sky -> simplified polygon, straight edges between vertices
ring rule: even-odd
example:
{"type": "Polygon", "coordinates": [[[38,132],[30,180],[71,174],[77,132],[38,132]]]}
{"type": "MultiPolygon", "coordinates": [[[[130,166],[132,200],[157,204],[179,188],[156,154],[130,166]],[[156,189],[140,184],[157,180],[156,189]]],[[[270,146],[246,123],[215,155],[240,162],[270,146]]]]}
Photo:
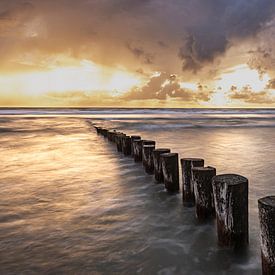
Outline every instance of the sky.
{"type": "Polygon", "coordinates": [[[233,107],[275,107],[275,0],[105,0],[0,0],[0,106],[73,107],[233,107]]]}

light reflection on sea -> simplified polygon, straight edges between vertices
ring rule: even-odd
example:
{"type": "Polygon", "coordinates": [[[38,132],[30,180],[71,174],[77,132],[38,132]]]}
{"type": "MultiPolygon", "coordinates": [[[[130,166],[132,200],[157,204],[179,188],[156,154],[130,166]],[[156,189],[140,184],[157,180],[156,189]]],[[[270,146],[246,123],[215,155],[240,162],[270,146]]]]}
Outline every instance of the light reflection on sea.
{"type": "MultiPolygon", "coordinates": [[[[152,120],[152,124],[161,126],[150,128],[150,124],[141,114],[133,120],[126,121],[114,116],[113,120],[75,114],[66,116],[0,116],[0,153],[1,157],[0,194],[0,274],[32,274],[36,273],[59,274],[234,274],[260,274],[259,238],[257,201],[259,197],[275,193],[273,181],[275,176],[273,147],[275,140],[274,127],[172,127],[168,120],[152,120]],[[250,184],[250,245],[246,255],[235,255],[227,250],[219,249],[216,244],[215,224],[198,225],[194,216],[194,209],[184,208],[181,202],[181,195],[171,196],[167,195],[162,185],[155,184],[153,178],[145,174],[141,165],[134,163],[132,159],[118,154],[115,147],[93,131],[89,124],[90,121],[120,129],[130,134],[139,134],[145,138],[156,139],[158,147],[168,147],[179,153],[181,157],[204,157],[207,165],[215,166],[218,173],[230,172],[239,173],[249,178],[250,184]]],[[[176,125],[185,124],[183,120],[176,120],[176,125]]]]}

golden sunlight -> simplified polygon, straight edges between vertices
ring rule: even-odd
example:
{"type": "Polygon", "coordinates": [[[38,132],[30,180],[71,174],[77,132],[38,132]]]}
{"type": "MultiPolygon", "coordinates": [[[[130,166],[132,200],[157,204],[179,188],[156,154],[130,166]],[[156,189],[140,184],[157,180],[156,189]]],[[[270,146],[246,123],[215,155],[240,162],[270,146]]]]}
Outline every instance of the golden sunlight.
{"type": "Polygon", "coordinates": [[[220,87],[223,91],[227,91],[226,92],[230,90],[232,86],[234,86],[238,89],[240,89],[248,85],[252,88],[253,91],[258,92],[264,90],[267,85],[270,78],[268,74],[266,73],[260,76],[258,71],[254,69],[250,69],[247,65],[243,64],[234,67],[227,71],[223,73],[218,81],[216,81],[216,87],[220,87]]]}
{"type": "Polygon", "coordinates": [[[88,61],[83,60],[78,66],[59,67],[46,71],[8,74],[0,76],[0,86],[2,91],[6,93],[17,93],[25,95],[40,95],[52,92],[90,91],[98,91],[122,93],[141,83],[141,78],[134,74],[121,69],[116,69],[100,66],[88,61]]]}
{"type": "Polygon", "coordinates": [[[224,107],[232,105],[232,101],[228,100],[228,95],[233,85],[238,91],[249,85],[254,92],[260,92],[265,90],[271,77],[267,73],[260,75],[258,71],[254,69],[250,69],[247,65],[243,64],[237,66],[233,67],[221,74],[220,78],[214,82],[215,92],[212,97],[211,103],[215,106],[224,107]]]}

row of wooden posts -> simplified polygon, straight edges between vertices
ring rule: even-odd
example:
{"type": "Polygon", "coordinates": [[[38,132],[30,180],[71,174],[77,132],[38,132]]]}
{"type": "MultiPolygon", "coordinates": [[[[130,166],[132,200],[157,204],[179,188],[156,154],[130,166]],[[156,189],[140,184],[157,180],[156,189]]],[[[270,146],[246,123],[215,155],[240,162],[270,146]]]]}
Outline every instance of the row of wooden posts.
{"type": "MultiPolygon", "coordinates": [[[[228,174],[216,175],[216,168],[204,165],[204,160],[199,158],[182,158],[180,161],[182,169],[182,191],[183,205],[189,207],[195,206],[196,216],[199,221],[203,222],[216,217],[217,225],[218,245],[225,247],[231,247],[235,249],[242,249],[246,247],[249,241],[248,218],[248,180],[244,176],[233,174],[228,174]]],[[[179,192],[179,162],[177,153],[171,153],[170,149],[166,148],[155,148],[156,142],[152,140],[144,140],[139,136],[129,136],[121,132],[114,130],[110,130],[100,127],[94,126],[97,132],[102,135],[110,141],[116,144],[118,152],[122,152],[126,156],[132,156],[135,162],[142,162],[146,173],[153,174],[157,183],[164,183],[166,190],[172,193],[179,192]]],[[[275,196],[270,196],[259,199],[258,203],[259,209],[262,264],[262,274],[267,275],[275,275],[275,196]]]]}

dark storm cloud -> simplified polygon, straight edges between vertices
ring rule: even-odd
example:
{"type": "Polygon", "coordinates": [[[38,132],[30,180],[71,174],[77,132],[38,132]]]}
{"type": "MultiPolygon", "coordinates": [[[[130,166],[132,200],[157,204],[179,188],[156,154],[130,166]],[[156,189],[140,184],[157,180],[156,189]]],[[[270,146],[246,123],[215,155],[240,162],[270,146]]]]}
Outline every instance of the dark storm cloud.
{"type": "Polygon", "coordinates": [[[194,9],[200,8],[203,13],[199,13],[200,19],[199,25],[193,24],[187,28],[187,35],[182,46],[179,51],[179,56],[183,61],[183,70],[191,70],[196,71],[202,67],[207,62],[211,62],[218,56],[224,53],[234,40],[242,40],[251,37],[264,28],[266,23],[274,17],[274,12],[275,2],[271,0],[255,0],[251,1],[247,0],[234,0],[230,1],[218,0],[214,0],[210,1],[195,1],[198,6],[194,9]]]}
{"type": "MultiPolygon", "coordinates": [[[[67,52],[75,57],[91,59],[97,62],[110,65],[119,64],[133,69],[134,64],[138,67],[145,63],[151,69],[161,71],[169,71],[176,70],[181,59],[183,71],[196,72],[219,57],[223,55],[230,46],[255,35],[263,30],[274,16],[275,0],[192,0],[85,0],[61,0],[57,1],[33,0],[26,1],[14,0],[1,0],[0,7],[0,36],[5,36],[3,44],[16,46],[10,48],[10,56],[22,52],[42,51],[52,54],[67,52]],[[29,36],[21,29],[34,27],[34,19],[39,19],[43,33],[38,30],[36,36],[29,36]],[[129,41],[143,41],[141,43],[129,45],[129,41]],[[19,33],[14,42],[12,33],[19,33]]],[[[8,45],[6,54],[8,56],[8,45]]]]}
{"type": "Polygon", "coordinates": [[[148,53],[146,53],[144,49],[141,47],[137,46],[133,46],[129,43],[127,43],[127,47],[130,51],[131,52],[138,58],[142,60],[145,64],[152,64],[154,56],[152,54],[148,53]]]}
{"type": "Polygon", "coordinates": [[[226,39],[224,35],[219,36],[210,32],[205,32],[201,33],[197,33],[191,34],[185,39],[185,44],[180,48],[179,53],[179,57],[184,61],[182,69],[184,70],[190,70],[195,72],[201,68],[203,63],[208,62],[213,62],[216,56],[225,52],[228,41],[226,39]]]}

